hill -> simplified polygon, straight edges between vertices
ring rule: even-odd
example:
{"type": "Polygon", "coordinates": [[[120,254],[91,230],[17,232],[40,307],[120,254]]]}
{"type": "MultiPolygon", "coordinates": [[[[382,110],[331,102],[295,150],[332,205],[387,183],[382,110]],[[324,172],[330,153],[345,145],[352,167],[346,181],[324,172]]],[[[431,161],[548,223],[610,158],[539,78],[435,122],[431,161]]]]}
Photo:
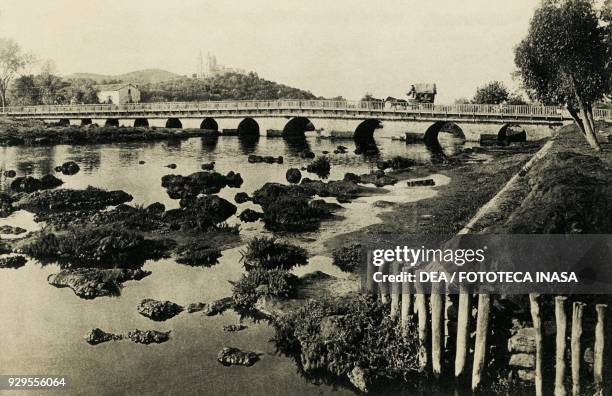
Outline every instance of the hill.
{"type": "Polygon", "coordinates": [[[92,73],[75,73],[64,77],[67,79],[83,79],[92,80],[98,83],[103,83],[113,81],[131,82],[140,84],[157,83],[171,80],[183,77],[171,72],[159,69],[146,69],[117,75],[107,75],[92,73]]]}
{"type": "Polygon", "coordinates": [[[216,75],[203,79],[183,77],[168,81],[140,85],[142,101],[150,102],[165,101],[196,101],[219,100],[265,100],[288,99],[316,99],[317,97],[310,92],[261,78],[254,72],[244,74],[233,72],[216,75]]]}

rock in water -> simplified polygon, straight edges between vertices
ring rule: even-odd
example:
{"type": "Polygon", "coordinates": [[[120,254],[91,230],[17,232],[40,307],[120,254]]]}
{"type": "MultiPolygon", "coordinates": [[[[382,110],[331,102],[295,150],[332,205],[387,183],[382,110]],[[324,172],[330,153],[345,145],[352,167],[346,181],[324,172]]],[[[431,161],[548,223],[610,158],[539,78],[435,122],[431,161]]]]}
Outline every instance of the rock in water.
{"type": "Polygon", "coordinates": [[[192,303],[188,305],[187,310],[188,313],[193,313],[201,311],[206,307],[206,303],[198,302],[196,303],[192,303]]]}
{"type": "Polygon", "coordinates": [[[0,227],[0,234],[15,235],[21,234],[26,232],[27,230],[24,229],[20,227],[15,227],[8,225],[3,225],[1,226],[0,227]]]}
{"type": "Polygon", "coordinates": [[[6,178],[12,178],[16,176],[16,171],[12,170],[6,170],[8,171],[4,171],[3,174],[6,178]]]}
{"type": "Polygon", "coordinates": [[[425,186],[433,186],[435,185],[435,181],[432,179],[425,179],[421,180],[417,180],[409,181],[407,183],[408,187],[425,186]]]}
{"type": "Polygon", "coordinates": [[[26,176],[24,177],[18,177],[14,179],[11,183],[10,187],[12,191],[18,192],[22,192],[29,193],[40,190],[42,187],[40,180],[30,176],[26,176]]]}
{"type": "Polygon", "coordinates": [[[26,210],[37,214],[42,213],[89,209],[94,210],[100,210],[112,205],[117,205],[131,201],[134,197],[123,191],[109,191],[98,189],[93,187],[89,187],[83,190],[61,189],[38,191],[34,193],[23,196],[17,201],[13,203],[13,208],[26,210]]]}
{"type": "Polygon", "coordinates": [[[259,220],[263,218],[263,213],[258,212],[251,209],[246,209],[237,217],[243,222],[254,222],[259,220]]]}
{"type": "Polygon", "coordinates": [[[170,333],[170,331],[166,332],[162,332],[154,330],[142,330],[136,329],[136,330],[128,332],[127,337],[131,340],[136,343],[148,344],[155,343],[160,343],[168,341],[170,333]]]}
{"type": "Polygon", "coordinates": [[[31,193],[40,190],[51,189],[60,186],[64,182],[52,175],[48,174],[39,179],[30,176],[22,177],[18,177],[14,179],[10,186],[13,191],[20,192],[31,193]]]}
{"type": "Polygon", "coordinates": [[[41,185],[42,189],[51,189],[59,186],[63,184],[62,180],[50,174],[47,174],[41,178],[41,185]]]}
{"type": "Polygon", "coordinates": [[[182,209],[189,213],[187,213],[193,217],[202,216],[210,220],[213,224],[217,224],[226,220],[235,214],[237,210],[236,206],[230,202],[216,195],[205,195],[197,198],[181,199],[179,203],[182,209]]]}
{"type": "Polygon", "coordinates": [[[211,302],[206,304],[205,305],[202,310],[206,316],[213,316],[222,313],[233,306],[233,297],[225,297],[211,302]]]}
{"type": "Polygon", "coordinates": [[[161,178],[162,187],[166,188],[169,197],[173,199],[196,197],[200,194],[215,194],[221,191],[225,187],[237,188],[241,186],[243,181],[239,173],[231,171],[225,176],[216,172],[208,171],[196,172],[188,176],[174,175],[166,175],[161,178]]]}
{"type": "Polygon", "coordinates": [[[80,168],[78,164],[76,162],[72,161],[68,161],[61,165],[61,167],[58,167],[62,174],[67,175],[73,175],[79,172],[80,168]]]}
{"type": "Polygon", "coordinates": [[[213,170],[215,166],[215,162],[214,161],[210,163],[205,163],[201,165],[201,169],[206,171],[209,170],[213,170]]]}
{"type": "Polygon", "coordinates": [[[240,192],[235,195],[234,199],[236,203],[241,204],[251,200],[251,199],[246,192],[240,192]]]}
{"type": "Polygon", "coordinates": [[[398,181],[397,179],[391,176],[386,175],[383,171],[375,171],[368,174],[363,174],[359,176],[360,183],[369,184],[373,184],[377,187],[382,187],[388,185],[395,185],[398,181]]]}
{"type": "Polygon", "coordinates": [[[123,339],[123,336],[119,334],[115,334],[106,332],[98,328],[94,328],[86,337],[86,341],[91,345],[95,345],[106,342],[110,341],[119,340],[123,339]]]}
{"type": "Polygon", "coordinates": [[[300,170],[296,168],[289,168],[286,173],[286,180],[290,183],[295,184],[299,183],[302,177],[300,170]]]}
{"type": "Polygon", "coordinates": [[[300,157],[304,159],[311,159],[315,158],[315,153],[308,149],[304,149],[300,154],[300,157]]]}
{"type": "Polygon", "coordinates": [[[226,366],[235,365],[240,365],[249,367],[256,363],[259,359],[258,355],[254,352],[244,352],[237,348],[231,347],[225,347],[217,354],[217,360],[222,364],[226,366]]]}
{"type": "Polygon", "coordinates": [[[2,217],[6,217],[12,213],[15,210],[12,205],[13,200],[10,195],[2,193],[0,193],[0,218],[2,217]]]}
{"type": "Polygon", "coordinates": [[[234,332],[241,331],[247,328],[248,328],[248,326],[241,324],[230,324],[232,325],[227,325],[223,326],[223,330],[227,332],[234,332]]]}
{"type": "Polygon", "coordinates": [[[65,269],[56,274],[49,275],[48,279],[48,283],[58,288],[67,287],[72,289],[77,296],[86,299],[91,299],[102,296],[118,295],[123,282],[130,280],[139,280],[152,273],[141,269],[125,269],[121,268],[111,269],[79,268],[77,269],[65,269]]]}
{"type": "Polygon", "coordinates": [[[138,312],[142,315],[147,317],[155,321],[164,321],[173,317],[177,315],[183,311],[183,307],[177,304],[170,301],[160,301],[152,299],[143,299],[137,308],[138,312]]]}
{"type": "Polygon", "coordinates": [[[383,161],[379,161],[377,164],[378,168],[382,170],[389,168],[396,170],[409,168],[410,167],[416,165],[415,161],[409,158],[399,157],[401,156],[397,156],[389,160],[383,161]]]}
{"type": "Polygon", "coordinates": [[[11,247],[2,240],[0,240],[0,254],[8,254],[12,252],[12,251],[11,247]]]}
{"type": "Polygon", "coordinates": [[[0,258],[0,268],[12,268],[14,269],[19,268],[25,265],[27,261],[25,257],[21,256],[8,256],[10,257],[6,257],[0,258]]]}

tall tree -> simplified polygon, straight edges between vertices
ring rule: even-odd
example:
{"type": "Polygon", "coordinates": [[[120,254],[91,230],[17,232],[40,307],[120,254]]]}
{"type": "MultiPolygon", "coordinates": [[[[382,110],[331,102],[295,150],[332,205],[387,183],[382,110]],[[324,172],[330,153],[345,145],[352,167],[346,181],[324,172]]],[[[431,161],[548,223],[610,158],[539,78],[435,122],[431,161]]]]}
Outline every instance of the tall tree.
{"type": "Polygon", "coordinates": [[[31,75],[22,75],[14,80],[10,90],[10,102],[17,105],[35,105],[40,104],[40,91],[37,85],[35,76],[31,75]]]}
{"type": "Polygon", "coordinates": [[[597,10],[591,0],[545,0],[536,11],[530,23],[528,34],[515,49],[515,62],[524,86],[532,97],[546,103],[564,104],[591,146],[597,151],[602,150],[596,137],[592,107],[595,102],[602,99],[610,90],[610,58],[612,54],[607,42],[609,33],[599,19],[597,10]]]}
{"type": "Polygon", "coordinates": [[[24,53],[18,44],[14,40],[5,38],[0,38],[0,101],[3,108],[7,105],[7,95],[10,84],[17,74],[27,65],[33,61],[33,57],[26,53],[24,53]]]}
{"type": "Polygon", "coordinates": [[[472,102],[478,104],[498,104],[506,102],[509,98],[509,94],[508,90],[502,82],[496,81],[492,81],[483,86],[478,88],[472,102]]]}

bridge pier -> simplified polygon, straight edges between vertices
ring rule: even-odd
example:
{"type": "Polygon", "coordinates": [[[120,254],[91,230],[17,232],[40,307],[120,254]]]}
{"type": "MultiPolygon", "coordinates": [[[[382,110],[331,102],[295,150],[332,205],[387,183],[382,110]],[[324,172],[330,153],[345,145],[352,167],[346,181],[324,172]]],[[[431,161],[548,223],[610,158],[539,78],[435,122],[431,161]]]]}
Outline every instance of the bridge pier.
{"type": "Polygon", "coordinates": [[[81,119],[81,121],[80,125],[83,126],[91,125],[92,123],[92,119],[90,118],[83,118],[85,119],[81,119]]]}

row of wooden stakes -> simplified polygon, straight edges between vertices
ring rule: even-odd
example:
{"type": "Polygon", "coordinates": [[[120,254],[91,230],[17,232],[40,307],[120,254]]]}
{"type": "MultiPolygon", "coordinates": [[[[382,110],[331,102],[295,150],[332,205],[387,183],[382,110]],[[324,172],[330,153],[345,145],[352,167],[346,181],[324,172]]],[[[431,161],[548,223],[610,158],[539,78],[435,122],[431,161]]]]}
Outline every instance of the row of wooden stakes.
{"type": "MultiPolygon", "coordinates": [[[[390,302],[392,318],[400,317],[404,337],[415,314],[417,323],[419,344],[418,354],[420,370],[424,370],[430,365],[433,374],[438,377],[442,374],[443,356],[445,345],[445,337],[453,337],[445,332],[445,306],[450,303],[449,295],[442,292],[424,293],[417,282],[413,292],[408,283],[394,283],[390,290],[378,285],[378,294],[383,302],[390,302]]],[[[486,359],[492,296],[487,294],[471,294],[465,290],[458,297],[454,368],[454,378],[462,382],[468,370],[468,363],[470,332],[469,331],[474,299],[477,298],[477,315],[471,379],[471,388],[474,393],[480,388],[486,359]]],[[[555,396],[563,396],[568,394],[565,386],[566,366],[565,356],[566,352],[567,323],[566,304],[567,297],[563,296],[554,296],[555,306],[556,340],[554,392],[555,396]]],[[[583,314],[586,304],[581,302],[573,302],[570,340],[571,395],[581,395],[581,359],[583,351],[581,344],[583,329],[583,314]]],[[[604,327],[607,304],[595,304],[596,320],[594,351],[593,378],[596,395],[603,395],[604,337],[605,332],[604,327]]],[[[543,394],[543,336],[540,294],[530,294],[530,308],[532,321],[536,336],[535,393],[539,396],[543,394]]]]}

